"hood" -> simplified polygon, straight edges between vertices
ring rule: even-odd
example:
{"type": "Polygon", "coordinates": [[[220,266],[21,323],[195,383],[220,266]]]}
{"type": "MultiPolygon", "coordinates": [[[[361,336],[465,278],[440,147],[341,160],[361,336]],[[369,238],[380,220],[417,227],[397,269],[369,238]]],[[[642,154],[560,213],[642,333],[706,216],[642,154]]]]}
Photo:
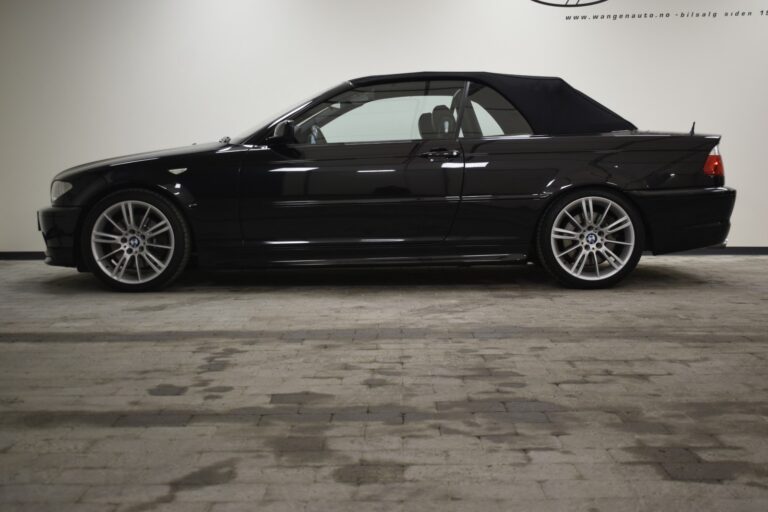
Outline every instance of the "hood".
{"type": "Polygon", "coordinates": [[[227,146],[227,144],[217,142],[212,143],[205,143],[169,149],[152,151],[110,158],[91,162],[70,168],[57,174],[54,179],[61,180],[83,172],[101,170],[111,167],[136,163],[190,155],[207,152],[212,152],[227,146]]]}

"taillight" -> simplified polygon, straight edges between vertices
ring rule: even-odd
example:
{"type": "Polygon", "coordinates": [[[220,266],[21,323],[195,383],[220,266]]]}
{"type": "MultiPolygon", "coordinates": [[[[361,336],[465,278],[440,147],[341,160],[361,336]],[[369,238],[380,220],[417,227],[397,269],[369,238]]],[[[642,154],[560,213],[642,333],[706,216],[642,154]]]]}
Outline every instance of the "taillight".
{"type": "Polygon", "coordinates": [[[705,163],[703,171],[707,175],[715,177],[720,177],[724,176],[724,167],[722,158],[719,151],[719,149],[716,145],[709,154],[705,163]]]}

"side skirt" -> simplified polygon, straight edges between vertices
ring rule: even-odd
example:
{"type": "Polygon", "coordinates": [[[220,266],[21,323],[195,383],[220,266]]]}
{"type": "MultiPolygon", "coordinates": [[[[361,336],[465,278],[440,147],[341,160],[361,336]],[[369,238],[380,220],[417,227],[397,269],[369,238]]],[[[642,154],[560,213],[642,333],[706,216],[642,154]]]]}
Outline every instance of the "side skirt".
{"type": "Polygon", "coordinates": [[[526,254],[517,254],[503,253],[501,254],[472,254],[449,256],[394,257],[345,258],[323,259],[280,259],[269,262],[268,266],[282,267],[287,266],[293,267],[298,266],[302,267],[311,266],[371,266],[430,265],[476,265],[489,264],[526,263],[526,254]]]}

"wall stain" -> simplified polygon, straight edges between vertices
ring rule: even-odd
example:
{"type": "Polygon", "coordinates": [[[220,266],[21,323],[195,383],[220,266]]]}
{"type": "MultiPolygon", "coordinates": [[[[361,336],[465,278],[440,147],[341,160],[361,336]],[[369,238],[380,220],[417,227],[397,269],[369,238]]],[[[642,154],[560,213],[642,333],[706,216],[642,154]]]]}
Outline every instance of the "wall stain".
{"type": "Polygon", "coordinates": [[[199,374],[202,374],[212,372],[219,372],[223,371],[229,367],[231,363],[230,358],[237,354],[246,353],[247,351],[231,348],[226,348],[215,352],[204,358],[205,363],[199,366],[198,365],[199,374]]]}
{"type": "Polygon", "coordinates": [[[189,387],[183,386],[178,386],[171,384],[160,384],[156,386],[147,390],[148,394],[155,396],[177,396],[184,395],[187,391],[189,387]]]}
{"type": "Polygon", "coordinates": [[[384,379],[370,378],[363,381],[363,384],[371,388],[383,387],[389,385],[394,384],[384,379]]]}
{"type": "Polygon", "coordinates": [[[337,468],[332,475],[335,482],[354,485],[379,484],[392,484],[405,482],[404,473],[407,465],[399,464],[383,461],[375,461],[361,460],[359,463],[347,465],[337,468]]]}
{"type": "Polygon", "coordinates": [[[213,387],[208,387],[203,390],[203,391],[215,393],[225,393],[233,390],[234,388],[231,386],[211,386],[213,387]]]}
{"type": "Polygon", "coordinates": [[[230,482],[235,479],[237,474],[236,467],[237,459],[233,458],[218,462],[191,472],[184,476],[170,482],[168,493],[155,499],[154,501],[135,505],[126,509],[126,512],[146,512],[157,508],[164,504],[173,502],[179,492],[207,487],[221,485],[230,482]]]}
{"type": "Polygon", "coordinates": [[[334,395],[321,393],[317,393],[309,391],[301,391],[303,392],[289,393],[276,393],[271,395],[270,400],[270,404],[296,404],[300,405],[307,404],[312,404],[327,401],[335,397],[334,395]]]}

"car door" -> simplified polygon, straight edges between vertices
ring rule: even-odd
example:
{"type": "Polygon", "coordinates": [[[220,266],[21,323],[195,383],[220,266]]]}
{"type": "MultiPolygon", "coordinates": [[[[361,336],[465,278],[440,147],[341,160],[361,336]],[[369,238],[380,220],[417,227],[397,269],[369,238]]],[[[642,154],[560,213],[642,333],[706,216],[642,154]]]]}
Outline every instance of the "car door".
{"type": "Polygon", "coordinates": [[[541,193],[556,176],[560,162],[551,137],[536,137],[524,117],[511,102],[491,87],[470,81],[463,113],[460,138],[465,158],[465,173],[461,204],[449,240],[455,243],[481,243],[496,247],[505,247],[512,251],[526,252],[531,241],[540,209],[541,193]]]}
{"type": "Polygon", "coordinates": [[[299,248],[303,251],[310,245],[340,255],[340,250],[379,246],[413,246],[427,242],[440,242],[447,236],[457,208],[463,176],[461,149],[456,136],[456,116],[465,85],[464,81],[416,81],[377,84],[353,88],[308,108],[293,119],[294,141],[259,146],[246,154],[241,167],[241,224],[246,247],[273,252],[284,252],[299,248]]]}

